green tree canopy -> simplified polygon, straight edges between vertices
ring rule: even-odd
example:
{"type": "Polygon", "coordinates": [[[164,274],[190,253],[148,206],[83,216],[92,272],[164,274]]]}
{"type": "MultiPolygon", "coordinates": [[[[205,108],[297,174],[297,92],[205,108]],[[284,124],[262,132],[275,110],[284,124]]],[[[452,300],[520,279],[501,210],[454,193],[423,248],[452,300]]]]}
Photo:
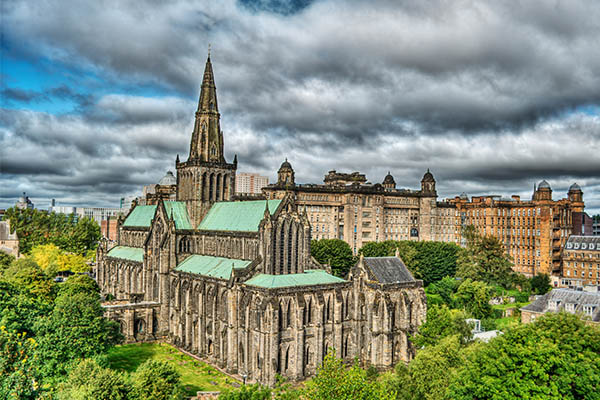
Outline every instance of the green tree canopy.
{"type": "Polygon", "coordinates": [[[331,266],[333,274],[339,277],[345,277],[350,269],[355,263],[355,259],[353,256],[350,246],[342,240],[336,239],[323,239],[319,240],[311,240],[311,254],[320,264],[328,264],[331,266]]]}
{"type": "Polygon", "coordinates": [[[438,306],[434,305],[428,308],[426,322],[419,327],[418,333],[412,340],[417,347],[424,347],[436,345],[444,338],[450,336],[457,336],[462,344],[467,343],[472,337],[471,328],[466,321],[466,315],[460,310],[449,309],[446,305],[438,306]]]}
{"type": "Polygon", "coordinates": [[[7,210],[5,216],[10,222],[11,230],[18,233],[20,248],[21,253],[29,253],[33,247],[38,245],[53,244],[68,252],[82,254],[91,249],[95,249],[101,236],[99,224],[88,218],[79,219],[74,215],[67,215],[47,212],[35,209],[28,209],[22,210],[14,207],[7,210]]]}
{"type": "Polygon", "coordinates": [[[56,299],[54,307],[50,315],[39,319],[35,328],[39,344],[38,351],[44,374],[48,376],[64,375],[67,369],[67,364],[74,360],[92,357],[104,353],[112,346],[122,340],[118,324],[103,317],[103,313],[97,293],[74,293],[66,292],[59,295],[56,299]]]}
{"type": "Polygon", "coordinates": [[[502,242],[497,238],[490,235],[482,236],[476,233],[473,227],[471,226],[464,229],[463,235],[467,240],[467,245],[466,249],[460,252],[457,262],[458,267],[456,272],[456,276],[464,279],[468,279],[485,282],[491,285],[499,285],[506,288],[513,286],[515,279],[515,274],[512,269],[512,263],[509,258],[505,253],[502,242]]]}
{"type": "Polygon", "coordinates": [[[535,294],[541,295],[545,294],[553,288],[550,283],[550,279],[549,275],[541,273],[543,274],[538,274],[532,277],[530,282],[531,288],[535,294]]]}
{"type": "Polygon", "coordinates": [[[492,293],[492,288],[488,286],[483,282],[466,279],[458,288],[456,295],[457,304],[463,308],[472,318],[483,319],[489,317],[492,313],[492,308],[489,303],[492,293]]]}
{"type": "Polygon", "coordinates": [[[508,330],[502,335],[470,352],[465,363],[451,380],[449,391],[449,397],[456,400],[480,399],[600,399],[600,328],[584,324],[578,316],[564,313],[550,313],[539,318],[533,323],[518,326],[508,330]]]}
{"type": "Polygon", "coordinates": [[[0,250],[0,277],[2,273],[2,272],[9,267],[12,262],[15,261],[15,257],[5,252],[0,250]]]}
{"type": "Polygon", "coordinates": [[[0,398],[5,399],[21,399],[25,400],[38,398],[39,390],[39,375],[37,372],[37,361],[35,353],[36,344],[35,340],[24,333],[13,332],[8,330],[4,326],[0,326],[0,398]]]}
{"type": "Polygon", "coordinates": [[[59,385],[59,390],[57,396],[58,400],[131,400],[131,387],[126,376],[122,373],[106,368],[99,366],[97,362],[92,359],[85,359],[78,363],[70,372],[65,383],[59,385]]]}
{"type": "Polygon", "coordinates": [[[165,362],[149,359],[139,366],[132,378],[133,390],[133,399],[140,400],[171,400],[180,398],[181,394],[180,381],[180,376],[173,366],[165,362]]]}
{"type": "Polygon", "coordinates": [[[337,358],[334,351],[329,351],[325,357],[314,378],[307,382],[303,397],[307,400],[345,400],[349,399],[364,400],[383,400],[396,398],[396,393],[392,391],[386,391],[384,386],[377,381],[370,381],[367,377],[366,371],[360,368],[356,363],[350,368],[346,368],[341,359],[337,358]]]}
{"type": "Polygon", "coordinates": [[[19,290],[24,290],[30,292],[33,296],[46,301],[51,301],[54,296],[54,282],[48,276],[44,274],[42,270],[34,261],[26,257],[14,261],[6,270],[4,270],[0,279],[11,284],[19,290]]]}

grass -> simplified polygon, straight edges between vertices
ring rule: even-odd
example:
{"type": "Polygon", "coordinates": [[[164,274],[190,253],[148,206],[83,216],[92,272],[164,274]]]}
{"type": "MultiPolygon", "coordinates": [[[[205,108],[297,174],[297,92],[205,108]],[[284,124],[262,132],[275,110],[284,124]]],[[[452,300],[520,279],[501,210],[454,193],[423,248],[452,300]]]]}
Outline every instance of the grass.
{"type": "Polygon", "coordinates": [[[492,306],[494,309],[503,310],[503,311],[510,308],[517,308],[519,309],[524,306],[530,304],[530,302],[518,302],[514,303],[509,303],[505,304],[495,305],[492,306]]]}
{"type": "Polygon", "coordinates": [[[506,317],[500,318],[495,320],[496,324],[496,329],[503,331],[507,328],[510,327],[520,324],[520,317],[513,316],[511,317],[506,317]]]}
{"type": "Polygon", "coordinates": [[[232,383],[236,382],[234,379],[222,373],[213,367],[203,362],[197,360],[185,354],[168,344],[162,343],[136,343],[117,346],[110,350],[108,356],[110,368],[117,370],[129,372],[133,372],[145,361],[149,359],[165,361],[174,366],[181,376],[181,383],[185,390],[187,395],[193,396],[198,391],[222,391],[233,387],[232,383]]]}

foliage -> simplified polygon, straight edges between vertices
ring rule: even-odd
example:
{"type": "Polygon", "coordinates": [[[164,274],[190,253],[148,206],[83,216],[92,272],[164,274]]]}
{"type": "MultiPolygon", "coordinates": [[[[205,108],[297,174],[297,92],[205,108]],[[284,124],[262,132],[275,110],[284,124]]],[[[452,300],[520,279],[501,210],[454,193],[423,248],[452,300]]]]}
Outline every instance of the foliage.
{"type": "Polygon", "coordinates": [[[552,287],[550,283],[550,279],[549,275],[541,273],[531,278],[531,287],[534,293],[540,295],[546,294],[552,287]]]}
{"type": "Polygon", "coordinates": [[[259,384],[254,384],[252,385],[243,385],[237,389],[231,389],[221,393],[218,398],[220,400],[271,400],[272,396],[271,390],[267,387],[263,386],[259,384]]]}
{"type": "Polygon", "coordinates": [[[1,275],[3,271],[9,267],[11,263],[15,261],[15,257],[5,252],[0,250],[0,275],[1,275]]]}
{"type": "Polygon", "coordinates": [[[329,264],[331,267],[334,275],[340,277],[345,277],[356,261],[348,244],[342,240],[336,239],[323,239],[319,240],[311,240],[311,254],[320,264],[329,264]]]}
{"type": "Polygon", "coordinates": [[[146,360],[136,371],[132,378],[133,392],[133,398],[139,400],[168,400],[181,398],[180,375],[170,363],[154,360],[146,360]]]}
{"type": "Polygon", "coordinates": [[[307,382],[303,398],[310,400],[336,400],[349,399],[366,400],[393,399],[397,397],[395,391],[387,391],[385,386],[376,381],[369,381],[366,371],[362,369],[355,363],[352,367],[348,369],[343,365],[342,360],[336,357],[334,351],[330,351],[325,357],[314,378],[307,382]]]}
{"type": "Polygon", "coordinates": [[[54,283],[32,259],[25,257],[14,261],[6,270],[4,270],[0,279],[11,284],[18,289],[28,291],[35,297],[47,301],[51,301],[54,296],[54,283]]]}
{"type": "Polygon", "coordinates": [[[492,308],[489,303],[492,291],[484,282],[474,281],[467,279],[458,288],[456,295],[457,304],[463,308],[468,314],[474,318],[481,319],[491,316],[492,312],[492,308]]]}
{"type": "Polygon", "coordinates": [[[38,320],[35,327],[39,341],[38,351],[44,375],[48,377],[65,375],[68,363],[74,360],[86,358],[105,353],[112,346],[122,340],[118,324],[103,317],[103,311],[100,304],[98,294],[81,292],[76,293],[66,292],[59,295],[56,299],[53,310],[49,315],[38,320]]]}
{"type": "Polygon", "coordinates": [[[491,285],[498,284],[505,288],[513,286],[516,274],[512,270],[512,263],[504,251],[502,242],[497,238],[490,235],[482,236],[476,233],[473,227],[469,226],[464,230],[463,234],[467,241],[467,245],[466,249],[460,252],[457,262],[458,267],[456,272],[456,276],[464,279],[470,279],[476,281],[482,281],[491,285]]]}
{"type": "Polygon", "coordinates": [[[7,210],[5,216],[10,222],[11,230],[18,233],[20,249],[22,253],[28,253],[34,247],[38,245],[53,244],[68,252],[82,254],[90,249],[95,249],[101,236],[99,224],[88,218],[79,219],[74,215],[69,215],[50,213],[35,209],[28,209],[22,210],[14,207],[7,210]]]}
{"type": "Polygon", "coordinates": [[[95,294],[99,295],[100,291],[99,287],[95,280],[89,276],[85,274],[71,275],[66,281],[59,286],[59,295],[67,295],[72,296],[78,293],[82,293],[95,294]]]}
{"type": "Polygon", "coordinates": [[[53,277],[60,271],[83,272],[87,272],[90,268],[86,261],[86,256],[74,253],[68,253],[51,243],[49,244],[34,246],[30,252],[31,258],[40,266],[46,275],[53,277]]]}
{"type": "Polygon", "coordinates": [[[427,347],[419,351],[413,361],[407,366],[401,363],[396,366],[396,376],[390,377],[386,385],[391,389],[395,389],[398,393],[398,398],[404,400],[435,400],[447,398],[449,381],[456,373],[457,368],[464,363],[465,351],[460,342],[458,336],[450,336],[442,339],[437,345],[427,347]]]}
{"type": "Polygon", "coordinates": [[[5,327],[9,331],[26,333],[29,337],[34,335],[33,327],[36,320],[40,317],[49,313],[51,309],[51,305],[47,302],[33,296],[29,292],[20,290],[11,284],[7,282],[0,281],[0,325],[5,327]]]}
{"type": "Polygon", "coordinates": [[[446,305],[438,306],[435,305],[428,308],[426,322],[420,326],[418,334],[412,338],[413,343],[418,347],[423,347],[432,346],[438,344],[443,338],[456,335],[463,345],[472,339],[471,328],[465,320],[466,316],[463,311],[449,309],[446,305]]]}
{"type": "Polygon", "coordinates": [[[35,355],[36,341],[23,333],[17,333],[7,330],[5,326],[0,326],[0,398],[5,399],[37,399],[39,388],[39,378],[36,367],[37,361],[35,355]]]}
{"type": "Polygon", "coordinates": [[[516,326],[488,343],[477,347],[468,354],[466,362],[452,379],[449,388],[449,394],[452,399],[481,399],[485,398],[504,399],[529,398],[560,399],[600,399],[600,331],[598,327],[588,326],[576,316],[564,313],[550,313],[539,318],[533,323],[516,326]]]}
{"type": "Polygon", "coordinates": [[[423,279],[425,286],[438,281],[447,276],[454,276],[456,268],[458,254],[461,250],[459,246],[449,243],[430,241],[397,241],[390,240],[382,242],[370,242],[366,244],[358,252],[366,257],[375,257],[394,256],[397,249],[401,259],[417,279],[423,279]]]}
{"type": "Polygon", "coordinates": [[[102,368],[97,362],[92,359],[84,359],[76,367],[71,370],[65,383],[61,385],[57,396],[59,400],[127,400],[132,399],[131,392],[131,387],[125,374],[106,368],[102,368]]]}
{"type": "Polygon", "coordinates": [[[461,282],[462,281],[457,280],[454,278],[447,276],[436,282],[429,285],[426,289],[428,294],[432,294],[439,295],[439,296],[444,305],[445,304],[450,308],[454,308],[455,304],[454,294],[455,294],[461,282]]]}

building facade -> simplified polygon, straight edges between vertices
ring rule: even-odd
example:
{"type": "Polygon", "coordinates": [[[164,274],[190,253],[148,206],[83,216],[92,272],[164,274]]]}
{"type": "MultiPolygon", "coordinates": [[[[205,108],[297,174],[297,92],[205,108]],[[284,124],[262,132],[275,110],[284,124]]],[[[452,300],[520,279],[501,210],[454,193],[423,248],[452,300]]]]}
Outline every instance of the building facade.
{"type": "Polygon", "coordinates": [[[341,239],[347,242],[356,254],[363,245],[371,241],[400,240],[434,240],[452,242],[459,240],[460,232],[456,224],[456,211],[452,204],[438,204],[434,177],[428,170],[422,179],[421,190],[397,189],[393,176],[388,173],[381,184],[368,183],[365,175],[355,172],[349,174],[329,171],[324,180],[324,184],[296,184],[294,171],[290,163],[286,160],[279,169],[277,183],[264,187],[265,196],[270,199],[276,199],[291,195],[301,207],[305,207],[313,230],[313,239],[341,239]]]}
{"type": "Polygon", "coordinates": [[[428,170],[423,177],[420,190],[397,189],[393,176],[389,172],[381,184],[370,184],[364,175],[357,172],[347,174],[331,171],[325,176],[324,184],[296,184],[293,169],[287,159],[278,170],[278,182],[263,188],[266,198],[273,199],[292,196],[299,205],[306,208],[315,239],[326,239],[337,238],[346,241],[356,253],[365,244],[372,241],[378,242],[388,240],[434,240],[464,245],[462,230],[466,225],[473,225],[480,234],[492,235],[503,241],[507,254],[513,258],[515,271],[530,276],[540,273],[559,274],[561,266],[561,252],[570,234],[580,234],[586,225],[580,222],[585,220],[583,192],[577,184],[571,185],[566,198],[556,201],[552,199],[552,190],[547,182],[543,181],[535,188],[531,200],[522,200],[518,195],[503,199],[499,196],[478,196],[470,199],[465,193],[452,199],[438,202],[434,176],[428,170]]]}
{"type": "Polygon", "coordinates": [[[585,236],[572,235],[568,239],[562,254],[562,258],[561,285],[569,287],[582,287],[586,285],[600,285],[600,237],[591,235],[585,236]]]}
{"type": "Polygon", "coordinates": [[[521,308],[521,319],[522,323],[527,323],[532,322],[541,315],[551,312],[566,312],[579,315],[587,324],[600,326],[600,292],[594,287],[588,290],[554,289],[540,297],[530,304],[521,308]]]}
{"type": "Polygon", "coordinates": [[[245,173],[237,173],[236,178],[236,193],[249,194],[258,194],[262,193],[262,188],[268,185],[268,177],[260,175],[256,173],[245,173]]]}
{"type": "Polygon", "coordinates": [[[318,264],[310,255],[311,225],[307,215],[291,195],[269,200],[235,201],[234,193],[237,159],[228,164],[223,155],[223,136],[219,124],[219,115],[212,66],[209,58],[206,65],[188,160],[184,162],[177,161],[176,200],[158,199],[157,204],[137,205],[118,223],[116,243],[102,242],[98,249],[96,275],[102,292],[114,299],[105,305],[106,314],[120,322],[122,331],[129,341],[165,339],[234,374],[245,375],[251,380],[273,385],[277,373],[295,381],[313,375],[329,348],[335,348],[339,356],[351,363],[356,357],[364,364],[387,368],[413,357],[414,349],[409,339],[425,318],[426,304],[422,281],[415,280],[399,258],[361,259],[344,279],[331,275],[327,267],[318,264]]]}

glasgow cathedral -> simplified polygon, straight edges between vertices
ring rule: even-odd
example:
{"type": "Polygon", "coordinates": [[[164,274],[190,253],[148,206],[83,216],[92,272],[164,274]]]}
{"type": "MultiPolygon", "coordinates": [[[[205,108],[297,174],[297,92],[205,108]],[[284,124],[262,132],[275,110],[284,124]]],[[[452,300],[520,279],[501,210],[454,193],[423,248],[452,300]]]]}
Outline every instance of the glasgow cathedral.
{"type": "Polygon", "coordinates": [[[250,381],[273,385],[277,373],[292,380],[301,380],[314,374],[330,347],[335,349],[337,356],[349,362],[356,358],[364,365],[387,368],[412,358],[415,350],[409,339],[425,319],[426,303],[422,280],[415,280],[399,257],[361,258],[343,279],[332,275],[329,266],[319,264],[310,254],[311,226],[305,209],[299,208],[293,195],[267,200],[246,200],[235,197],[236,157],[231,164],[226,161],[212,66],[209,55],[205,68],[187,162],[176,159],[176,182],[169,187],[159,190],[152,204],[137,204],[118,224],[116,242],[101,242],[97,257],[97,279],[103,293],[110,300],[105,303],[106,314],[120,323],[122,331],[128,341],[164,340],[217,366],[231,374],[248,377],[250,381]]]}

